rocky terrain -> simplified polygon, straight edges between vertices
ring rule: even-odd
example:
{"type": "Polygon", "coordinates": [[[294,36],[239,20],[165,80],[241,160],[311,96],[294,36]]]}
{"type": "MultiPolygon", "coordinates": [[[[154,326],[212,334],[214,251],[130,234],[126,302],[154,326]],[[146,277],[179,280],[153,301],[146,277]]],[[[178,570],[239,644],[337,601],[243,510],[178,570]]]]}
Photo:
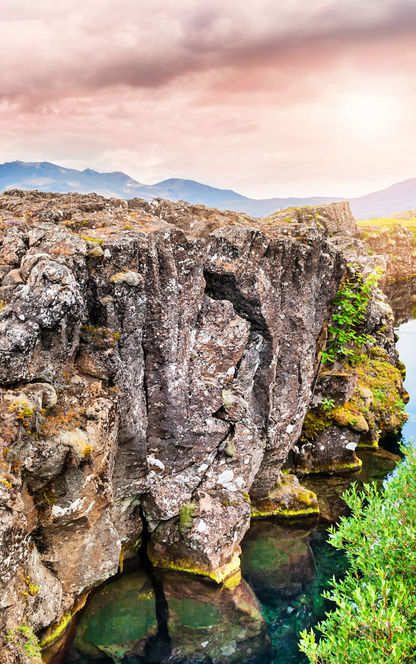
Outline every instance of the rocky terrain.
{"type": "Polygon", "coordinates": [[[187,571],[223,584],[240,573],[240,544],[253,516],[317,514],[317,497],[288,472],[331,472],[356,468],[355,446],[361,443],[376,446],[381,432],[398,429],[404,417],[396,402],[382,408],[374,394],[381,369],[386,391],[393,386],[398,399],[404,397],[394,344],[391,310],[376,288],[363,326],[375,339],[364,360],[348,371],[342,363],[320,373],[319,353],[325,344],[334,298],[347,272],[373,267],[345,202],[312,208],[290,209],[261,220],[178,202],[104,199],[95,195],[58,195],[12,191],[0,196],[0,412],[2,417],[0,452],[0,555],[1,567],[0,620],[5,662],[24,661],[21,626],[36,632],[45,646],[53,643],[93,589],[118,572],[124,561],[146,544],[149,559],[156,568],[187,571]],[[364,374],[373,375],[373,383],[364,380],[364,374]]]}
{"type": "Polygon", "coordinates": [[[416,277],[416,249],[415,234],[408,228],[398,220],[396,224],[392,225],[384,225],[381,218],[379,223],[369,223],[360,227],[361,237],[365,244],[372,261],[382,267],[384,271],[383,284],[387,286],[392,283],[416,277]]]}

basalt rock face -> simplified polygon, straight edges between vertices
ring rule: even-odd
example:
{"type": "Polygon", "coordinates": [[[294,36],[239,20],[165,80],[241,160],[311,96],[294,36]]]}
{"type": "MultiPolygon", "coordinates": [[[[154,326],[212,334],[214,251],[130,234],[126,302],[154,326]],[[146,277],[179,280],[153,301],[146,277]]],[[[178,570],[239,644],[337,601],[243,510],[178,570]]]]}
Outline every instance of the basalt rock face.
{"type": "Polygon", "coordinates": [[[274,488],[284,462],[299,437],[312,390],[331,305],[345,271],[345,251],[362,252],[347,203],[283,213],[261,220],[180,203],[108,200],[95,196],[10,192],[0,197],[2,308],[0,315],[0,402],[2,429],[0,500],[1,630],[28,623],[37,633],[69,613],[90,589],[116,573],[121,559],[138,549],[145,519],[153,564],[195,571],[219,580],[236,569],[240,542],[250,523],[248,494],[260,501],[274,488]]]}
{"type": "Polygon", "coordinates": [[[395,345],[392,311],[381,291],[377,287],[368,306],[363,328],[373,336],[371,343],[356,351],[352,358],[337,358],[333,365],[325,364],[321,369],[309,410],[304,420],[302,435],[291,451],[288,466],[299,475],[314,473],[338,473],[358,471],[363,463],[356,453],[356,447],[377,449],[380,441],[397,436],[408,417],[405,411],[409,396],[403,386],[404,365],[399,361],[395,345]]]}
{"type": "Polygon", "coordinates": [[[399,223],[392,226],[374,225],[362,228],[361,237],[367,247],[372,261],[382,267],[384,271],[383,282],[386,286],[390,283],[407,279],[416,275],[416,248],[414,235],[410,230],[399,223]]]}

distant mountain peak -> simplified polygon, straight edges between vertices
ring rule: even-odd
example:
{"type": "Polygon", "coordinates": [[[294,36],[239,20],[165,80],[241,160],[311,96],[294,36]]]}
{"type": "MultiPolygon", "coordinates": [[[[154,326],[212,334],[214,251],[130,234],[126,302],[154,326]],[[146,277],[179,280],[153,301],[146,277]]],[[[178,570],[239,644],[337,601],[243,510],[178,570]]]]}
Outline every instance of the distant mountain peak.
{"type": "MultiPolygon", "coordinates": [[[[77,191],[81,193],[97,193],[107,197],[133,198],[138,197],[148,200],[155,198],[167,198],[175,201],[184,200],[192,204],[202,204],[220,209],[227,209],[250,214],[256,217],[262,217],[284,208],[295,206],[313,205],[347,199],[323,196],[258,199],[249,198],[231,189],[222,189],[190,179],[178,178],[169,178],[152,185],[144,185],[120,171],[100,172],[90,168],[80,170],[67,168],[47,161],[37,162],[27,162],[16,160],[0,164],[0,192],[10,188],[33,189],[63,193],[77,191]]],[[[410,178],[383,189],[357,198],[349,199],[353,213],[357,219],[393,214],[406,210],[416,208],[416,178],[410,178]]]]}

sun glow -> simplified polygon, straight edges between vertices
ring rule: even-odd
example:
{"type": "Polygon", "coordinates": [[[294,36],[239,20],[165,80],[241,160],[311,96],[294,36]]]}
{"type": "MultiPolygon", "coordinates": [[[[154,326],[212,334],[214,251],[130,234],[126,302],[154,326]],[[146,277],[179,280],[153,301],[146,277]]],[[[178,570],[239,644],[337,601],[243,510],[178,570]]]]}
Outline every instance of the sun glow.
{"type": "Polygon", "coordinates": [[[384,96],[360,94],[347,94],[342,97],[340,108],[340,118],[344,129],[348,131],[359,138],[363,138],[372,139],[381,137],[390,133],[397,127],[399,118],[399,107],[397,103],[394,99],[384,96]]]}

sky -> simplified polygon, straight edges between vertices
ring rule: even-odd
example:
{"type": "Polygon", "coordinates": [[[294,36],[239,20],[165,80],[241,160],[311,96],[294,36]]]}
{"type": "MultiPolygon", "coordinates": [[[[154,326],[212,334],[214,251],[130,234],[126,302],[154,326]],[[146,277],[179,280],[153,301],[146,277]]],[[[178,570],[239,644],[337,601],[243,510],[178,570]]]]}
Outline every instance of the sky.
{"type": "Polygon", "coordinates": [[[147,185],[170,177],[189,178],[256,197],[326,195],[355,196],[416,176],[416,0],[234,0],[87,0],[0,0],[0,160],[51,161],[68,167],[123,171],[147,185]]]}

